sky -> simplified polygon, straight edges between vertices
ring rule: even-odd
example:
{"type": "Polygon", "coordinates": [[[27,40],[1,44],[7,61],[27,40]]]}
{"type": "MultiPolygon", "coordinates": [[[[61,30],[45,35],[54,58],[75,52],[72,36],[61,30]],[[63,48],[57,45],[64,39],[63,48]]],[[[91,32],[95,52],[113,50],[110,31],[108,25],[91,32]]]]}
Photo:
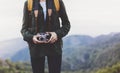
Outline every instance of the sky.
{"type": "MultiPolygon", "coordinates": [[[[89,35],[94,37],[103,34],[107,34],[115,32],[120,32],[120,0],[63,0],[65,5],[66,9],[71,25],[71,29],[68,35],[76,35],[74,34],[83,35],[89,35]]],[[[20,31],[22,26],[23,8],[23,7],[25,0],[11,0],[13,1],[7,0],[2,0],[0,3],[0,41],[3,40],[9,39],[13,38],[22,37],[20,31]]]]}

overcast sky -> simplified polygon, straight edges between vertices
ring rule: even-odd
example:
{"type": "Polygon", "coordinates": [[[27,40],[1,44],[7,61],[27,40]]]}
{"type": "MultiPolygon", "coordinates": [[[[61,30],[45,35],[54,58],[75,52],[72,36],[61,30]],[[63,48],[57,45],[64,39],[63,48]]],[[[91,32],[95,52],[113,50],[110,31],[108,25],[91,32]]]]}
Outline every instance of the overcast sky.
{"type": "MultiPolygon", "coordinates": [[[[107,34],[113,32],[120,32],[120,0],[63,0],[65,4],[66,8],[71,24],[71,30],[69,34],[69,35],[76,34],[84,35],[97,36],[103,34],[107,34]]],[[[7,38],[12,38],[21,37],[20,31],[22,24],[22,19],[23,5],[25,0],[11,0],[13,1],[7,0],[2,0],[0,3],[0,40],[9,39],[7,38]]]]}

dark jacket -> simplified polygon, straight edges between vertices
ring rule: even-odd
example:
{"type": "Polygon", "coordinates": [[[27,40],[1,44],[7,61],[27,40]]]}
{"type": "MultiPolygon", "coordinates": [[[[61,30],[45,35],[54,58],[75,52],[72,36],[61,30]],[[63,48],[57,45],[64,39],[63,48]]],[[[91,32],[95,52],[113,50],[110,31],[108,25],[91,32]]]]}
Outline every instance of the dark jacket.
{"type": "MultiPolygon", "coordinates": [[[[52,12],[51,19],[49,22],[49,18],[47,13],[46,24],[44,21],[44,16],[43,11],[41,6],[39,5],[38,21],[37,23],[40,25],[37,26],[35,23],[34,11],[34,7],[33,5],[33,9],[30,13],[28,10],[27,5],[27,1],[25,2],[24,7],[23,23],[22,27],[21,32],[23,36],[23,39],[28,42],[30,50],[31,56],[45,55],[50,54],[61,54],[62,52],[61,47],[62,49],[62,38],[69,32],[70,28],[70,23],[67,15],[66,12],[63,1],[62,0],[58,0],[60,1],[60,10],[57,12],[54,5],[52,7],[52,12]],[[55,43],[51,44],[34,44],[32,40],[33,36],[35,35],[39,32],[55,32],[57,35],[58,39],[55,43]],[[61,25],[60,22],[59,17],[60,19],[61,17],[61,25]],[[38,27],[38,32],[37,32],[36,30],[38,27]],[[36,48],[41,48],[39,49],[34,49],[36,48]],[[45,49],[40,49],[43,48],[45,49]]],[[[47,5],[47,9],[48,7],[48,1],[46,3],[47,5]]]]}

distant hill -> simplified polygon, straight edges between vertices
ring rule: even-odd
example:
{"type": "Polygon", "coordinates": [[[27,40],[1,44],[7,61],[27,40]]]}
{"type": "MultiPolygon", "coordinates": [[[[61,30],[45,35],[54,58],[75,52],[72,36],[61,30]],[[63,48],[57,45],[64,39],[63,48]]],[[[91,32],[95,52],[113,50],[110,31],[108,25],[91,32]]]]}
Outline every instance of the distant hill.
{"type": "Polygon", "coordinates": [[[5,58],[10,58],[17,52],[25,48],[26,46],[27,48],[27,43],[22,40],[22,38],[17,38],[15,39],[14,39],[3,41],[0,42],[0,58],[7,59],[5,58]]]}
{"type": "Polygon", "coordinates": [[[30,60],[29,50],[28,47],[24,47],[26,48],[22,49],[14,54],[11,58],[11,59],[13,62],[20,61],[25,61],[23,62],[27,61],[31,61],[30,60]]]}
{"type": "Polygon", "coordinates": [[[91,43],[93,40],[94,42],[94,38],[90,37],[92,36],[82,35],[73,35],[66,37],[63,39],[64,45],[63,43],[64,48],[77,46],[82,45],[87,45],[91,43]],[[69,46],[68,47],[68,45],[69,45],[69,46]]]}
{"type": "Polygon", "coordinates": [[[81,35],[77,35],[69,36],[65,38],[64,43],[67,42],[69,43],[66,43],[67,45],[64,44],[64,46],[67,47],[63,49],[63,62],[70,64],[70,69],[74,69],[72,70],[78,69],[76,70],[83,69],[95,68],[100,67],[111,66],[116,63],[120,61],[120,45],[119,47],[120,43],[120,33],[115,33],[113,34],[114,33],[106,35],[101,35],[93,38],[93,37],[82,35],[81,37],[81,35]],[[83,36],[83,37],[81,40],[80,38],[83,36]]]}
{"type": "Polygon", "coordinates": [[[106,50],[100,52],[94,60],[94,61],[92,65],[93,67],[97,67],[102,68],[102,67],[111,66],[119,62],[120,62],[120,43],[117,44],[110,47],[106,48],[106,50]],[[99,63],[100,63],[100,64],[99,65],[99,63]]]}

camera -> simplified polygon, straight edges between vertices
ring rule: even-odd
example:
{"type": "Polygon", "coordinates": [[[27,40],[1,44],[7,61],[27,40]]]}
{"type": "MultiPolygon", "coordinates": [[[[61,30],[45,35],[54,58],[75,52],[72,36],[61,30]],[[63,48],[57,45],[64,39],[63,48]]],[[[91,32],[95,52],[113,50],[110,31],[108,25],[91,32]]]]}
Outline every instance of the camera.
{"type": "Polygon", "coordinates": [[[45,42],[49,40],[51,36],[51,34],[47,33],[39,33],[40,38],[39,36],[38,39],[40,41],[45,41],[45,42]]]}

